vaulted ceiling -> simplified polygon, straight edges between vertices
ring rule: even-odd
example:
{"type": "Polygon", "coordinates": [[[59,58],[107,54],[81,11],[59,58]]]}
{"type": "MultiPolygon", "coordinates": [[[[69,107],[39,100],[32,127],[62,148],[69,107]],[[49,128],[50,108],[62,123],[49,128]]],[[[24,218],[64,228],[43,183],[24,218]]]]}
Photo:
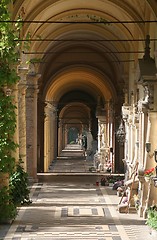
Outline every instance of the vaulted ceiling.
{"type": "Polygon", "coordinates": [[[137,63],[138,59],[143,57],[145,45],[145,36],[150,33],[150,38],[151,54],[154,55],[154,51],[157,46],[155,39],[157,39],[156,23],[157,17],[157,0],[100,0],[43,0],[18,0],[14,2],[13,18],[16,19],[19,15],[23,18],[24,22],[21,38],[26,39],[30,34],[30,49],[23,52],[23,58],[40,59],[40,63],[38,71],[42,74],[39,84],[39,88],[43,98],[48,100],[59,101],[67,92],[76,91],[81,91],[87,93],[96,99],[98,95],[107,100],[113,99],[116,102],[122,95],[124,88],[129,88],[133,87],[134,77],[134,69],[137,63]]]}

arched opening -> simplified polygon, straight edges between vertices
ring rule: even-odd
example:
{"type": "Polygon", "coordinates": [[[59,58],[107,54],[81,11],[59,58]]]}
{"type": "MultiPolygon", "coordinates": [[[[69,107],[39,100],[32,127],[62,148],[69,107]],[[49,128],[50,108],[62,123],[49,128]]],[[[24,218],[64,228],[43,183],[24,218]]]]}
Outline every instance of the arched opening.
{"type": "Polygon", "coordinates": [[[47,172],[51,162],[61,155],[62,151],[66,148],[67,144],[76,143],[77,136],[85,134],[89,135],[90,143],[88,139],[88,147],[87,151],[90,153],[92,141],[97,139],[97,141],[102,166],[104,166],[108,160],[112,160],[114,166],[112,170],[115,171],[115,166],[119,169],[119,163],[117,167],[114,162],[115,161],[113,152],[109,152],[111,147],[115,149],[115,136],[114,132],[115,126],[115,120],[113,114],[113,108],[115,104],[116,95],[115,94],[109,80],[98,71],[84,67],[73,67],[67,71],[67,70],[55,76],[45,89],[45,101],[46,105],[43,110],[45,111],[46,117],[43,123],[44,134],[43,135],[43,157],[39,156],[41,161],[43,158],[44,171],[47,172]]]}
{"type": "MultiPolygon", "coordinates": [[[[112,160],[112,172],[125,172],[127,177],[133,179],[134,167],[138,165],[138,170],[154,167],[156,163],[150,160],[149,154],[144,147],[151,142],[152,150],[156,149],[157,135],[155,135],[157,114],[157,100],[156,95],[157,87],[156,73],[157,59],[156,55],[157,43],[157,5],[155,0],[139,1],[100,0],[84,1],[62,0],[46,1],[16,0],[12,2],[13,20],[21,16],[25,21],[19,36],[22,43],[28,40],[30,34],[30,48],[22,50],[19,71],[21,73],[18,88],[16,99],[18,103],[18,123],[16,136],[20,143],[19,153],[24,157],[24,165],[32,179],[37,179],[37,172],[48,172],[51,163],[56,161],[68,144],[74,141],[77,133],[86,134],[91,133],[92,137],[97,139],[98,153],[103,172],[103,167],[107,160],[112,160]],[[122,133],[123,145],[118,142],[115,134],[122,119],[124,122],[125,132],[122,133]],[[144,93],[147,88],[148,94],[144,93]],[[30,63],[28,68],[27,61],[30,63]]],[[[145,214],[150,199],[150,203],[154,201],[157,192],[151,188],[152,193],[147,198],[148,185],[139,178],[140,204],[140,214],[145,214]]]]}

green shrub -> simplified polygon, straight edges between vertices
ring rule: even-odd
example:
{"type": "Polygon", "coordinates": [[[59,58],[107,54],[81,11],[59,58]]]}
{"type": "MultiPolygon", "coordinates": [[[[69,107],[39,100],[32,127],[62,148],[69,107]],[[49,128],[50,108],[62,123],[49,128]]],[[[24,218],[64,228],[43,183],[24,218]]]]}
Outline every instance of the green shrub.
{"type": "Polygon", "coordinates": [[[150,206],[147,211],[147,219],[146,224],[153,229],[157,230],[157,206],[155,205],[151,206],[150,206]]]}
{"type": "Polygon", "coordinates": [[[24,170],[22,166],[22,162],[20,158],[18,165],[17,163],[16,171],[11,175],[10,180],[10,189],[12,197],[13,203],[16,205],[26,204],[30,204],[31,202],[30,198],[29,197],[30,192],[28,184],[28,175],[24,170]]]}
{"type": "Polygon", "coordinates": [[[6,223],[13,220],[16,216],[17,215],[17,211],[16,206],[15,206],[11,196],[10,191],[7,187],[4,187],[0,189],[0,223],[6,223]]]}

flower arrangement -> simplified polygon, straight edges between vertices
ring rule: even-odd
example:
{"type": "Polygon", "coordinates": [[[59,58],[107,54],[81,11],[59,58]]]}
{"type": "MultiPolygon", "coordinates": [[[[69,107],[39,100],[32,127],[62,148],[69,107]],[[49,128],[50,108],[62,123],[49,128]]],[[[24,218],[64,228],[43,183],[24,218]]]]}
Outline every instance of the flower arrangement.
{"type": "Polygon", "coordinates": [[[149,169],[144,172],[144,176],[147,177],[151,177],[153,175],[154,169],[155,168],[150,168],[152,169],[149,169]]]}

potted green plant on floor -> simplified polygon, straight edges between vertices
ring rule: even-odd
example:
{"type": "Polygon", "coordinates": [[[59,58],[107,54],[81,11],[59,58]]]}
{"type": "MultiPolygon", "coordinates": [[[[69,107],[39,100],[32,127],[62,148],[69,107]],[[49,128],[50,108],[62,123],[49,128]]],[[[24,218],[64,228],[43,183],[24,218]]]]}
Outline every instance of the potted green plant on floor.
{"type": "Polygon", "coordinates": [[[150,234],[151,232],[152,236],[156,236],[157,238],[157,205],[154,205],[150,206],[147,210],[147,219],[146,223],[150,228],[150,234]]]}

